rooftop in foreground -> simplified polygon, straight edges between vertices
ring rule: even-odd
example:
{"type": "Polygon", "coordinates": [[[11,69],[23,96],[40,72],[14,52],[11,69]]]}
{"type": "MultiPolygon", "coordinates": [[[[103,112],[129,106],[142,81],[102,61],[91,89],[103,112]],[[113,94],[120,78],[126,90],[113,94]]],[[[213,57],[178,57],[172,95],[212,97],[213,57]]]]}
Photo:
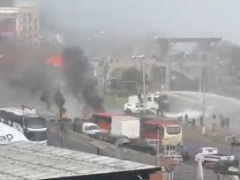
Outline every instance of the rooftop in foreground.
{"type": "Polygon", "coordinates": [[[126,161],[108,157],[90,154],[53,147],[48,146],[44,146],[26,142],[20,142],[6,145],[0,145],[0,164],[1,162],[0,171],[0,179],[16,179],[20,180],[33,179],[48,179],[61,178],[65,177],[69,180],[74,177],[80,179],[81,177],[85,177],[89,175],[98,175],[111,174],[130,171],[139,171],[146,170],[150,172],[154,172],[160,169],[154,166],[137,163],[136,162],[126,161]]]}

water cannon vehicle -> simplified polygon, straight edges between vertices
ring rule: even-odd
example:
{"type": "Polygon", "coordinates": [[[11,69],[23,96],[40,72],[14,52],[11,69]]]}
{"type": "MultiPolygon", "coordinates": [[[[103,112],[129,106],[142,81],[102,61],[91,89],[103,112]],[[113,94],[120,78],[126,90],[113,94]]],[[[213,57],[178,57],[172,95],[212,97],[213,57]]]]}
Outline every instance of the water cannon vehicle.
{"type": "MultiPolygon", "coordinates": [[[[153,112],[155,112],[155,115],[158,111],[161,112],[167,112],[169,111],[170,103],[170,98],[166,94],[158,92],[154,93],[150,93],[146,95],[146,100],[145,109],[147,109],[153,112]]],[[[129,105],[126,105],[129,104],[133,106],[135,104],[141,104],[141,103],[137,95],[133,95],[135,96],[129,96],[128,99],[128,103],[127,102],[124,106],[125,113],[128,110],[129,113],[130,109],[136,110],[138,108],[130,107],[132,108],[128,108],[129,105]]]]}
{"type": "Polygon", "coordinates": [[[144,104],[134,103],[126,103],[124,106],[124,112],[128,115],[133,115],[144,114],[144,111],[146,115],[156,115],[157,113],[155,109],[156,108],[150,108],[147,106],[142,105],[144,104]]]}

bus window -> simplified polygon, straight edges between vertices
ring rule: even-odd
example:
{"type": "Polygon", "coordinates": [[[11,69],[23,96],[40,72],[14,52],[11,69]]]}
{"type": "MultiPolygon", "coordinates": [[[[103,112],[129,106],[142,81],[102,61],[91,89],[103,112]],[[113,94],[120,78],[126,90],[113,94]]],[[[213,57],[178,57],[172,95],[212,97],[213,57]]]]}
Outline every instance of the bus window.
{"type": "Polygon", "coordinates": [[[171,135],[176,134],[180,134],[181,132],[181,127],[179,126],[167,126],[166,129],[167,133],[171,135]]]}
{"type": "Polygon", "coordinates": [[[94,115],[92,119],[92,122],[96,123],[97,125],[98,123],[99,128],[102,129],[110,130],[111,124],[111,117],[106,116],[102,116],[94,115]]]}
{"type": "Polygon", "coordinates": [[[25,132],[25,135],[29,141],[45,141],[47,138],[47,132],[45,131],[32,131],[28,132],[25,132]]]}
{"type": "Polygon", "coordinates": [[[38,128],[46,128],[46,122],[44,118],[40,117],[26,117],[25,120],[25,124],[27,128],[35,128],[33,129],[38,128]]]}
{"type": "Polygon", "coordinates": [[[152,98],[151,97],[147,97],[147,101],[150,102],[151,102],[152,98]]]}
{"type": "Polygon", "coordinates": [[[158,97],[154,97],[154,102],[159,103],[159,98],[158,97]]]}
{"type": "Polygon", "coordinates": [[[160,137],[163,137],[164,135],[164,128],[163,127],[159,127],[157,128],[156,126],[150,125],[146,123],[145,125],[144,123],[144,126],[142,130],[143,130],[143,133],[147,133],[150,134],[151,133],[154,137],[152,138],[157,138],[157,131],[159,128],[159,133],[160,137]]]}

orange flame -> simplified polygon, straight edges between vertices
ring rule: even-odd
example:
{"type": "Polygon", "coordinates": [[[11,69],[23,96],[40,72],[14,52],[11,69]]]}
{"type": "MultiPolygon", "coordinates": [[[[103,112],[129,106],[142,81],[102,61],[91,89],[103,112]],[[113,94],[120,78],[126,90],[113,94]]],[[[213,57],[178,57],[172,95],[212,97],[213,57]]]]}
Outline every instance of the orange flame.
{"type": "Polygon", "coordinates": [[[53,56],[48,59],[47,62],[51,65],[61,67],[64,65],[63,60],[61,54],[57,54],[53,56]]]}

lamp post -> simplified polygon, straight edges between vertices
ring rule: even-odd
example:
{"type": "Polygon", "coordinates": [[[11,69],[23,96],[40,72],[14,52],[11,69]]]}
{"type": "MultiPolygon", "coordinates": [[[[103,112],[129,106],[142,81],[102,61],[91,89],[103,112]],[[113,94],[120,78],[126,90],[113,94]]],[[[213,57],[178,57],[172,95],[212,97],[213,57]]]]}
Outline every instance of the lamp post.
{"type": "Polygon", "coordinates": [[[106,88],[107,78],[107,74],[108,62],[106,59],[104,62],[104,75],[103,79],[104,78],[103,82],[104,84],[103,89],[104,99],[106,95],[106,88]]]}
{"type": "Polygon", "coordinates": [[[160,164],[159,153],[160,155],[160,139],[159,141],[160,137],[160,131],[158,127],[157,128],[157,166],[161,165],[160,164]]]}
{"type": "Polygon", "coordinates": [[[140,64],[142,68],[142,72],[143,86],[143,106],[144,104],[143,108],[143,112],[145,113],[146,99],[146,85],[145,70],[145,55],[138,55],[136,56],[132,56],[133,59],[140,61],[140,64]]]}
{"type": "Polygon", "coordinates": [[[63,118],[62,114],[63,116],[63,109],[64,101],[65,101],[61,93],[60,89],[60,85],[58,82],[58,86],[57,97],[56,96],[59,108],[59,112],[60,124],[60,132],[61,146],[63,149],[63,137],[64,129],[63,118]]]}

